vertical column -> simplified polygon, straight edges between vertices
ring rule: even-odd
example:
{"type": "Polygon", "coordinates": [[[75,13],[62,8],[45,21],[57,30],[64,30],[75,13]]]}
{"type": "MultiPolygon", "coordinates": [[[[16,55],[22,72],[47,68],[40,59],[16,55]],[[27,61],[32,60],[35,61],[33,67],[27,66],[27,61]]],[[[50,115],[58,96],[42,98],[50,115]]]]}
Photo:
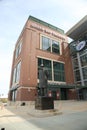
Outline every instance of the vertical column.
{"type": "Polygon", "coordinates": [[[79,68],[80,72],[81,82],[84,87],[84,83],[82,70],[81,64],[80,57],[79,53],[77,53],[77,56],[79,68]]]}
{"type": "Polygon", "coordinates": [[[53,65],[53,60],[51,61],[52,67],[52,81],[54,81],[54,76],[53,65]]]}

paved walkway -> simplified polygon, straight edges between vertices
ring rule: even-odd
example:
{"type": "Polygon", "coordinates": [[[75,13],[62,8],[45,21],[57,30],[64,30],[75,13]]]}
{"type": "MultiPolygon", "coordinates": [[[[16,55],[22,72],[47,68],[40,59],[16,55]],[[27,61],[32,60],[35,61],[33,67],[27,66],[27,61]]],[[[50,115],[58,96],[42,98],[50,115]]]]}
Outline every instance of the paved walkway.
{"type": "Polygon", "coordinates": [[[0,110],[0,128],[1,128],[5,127],[6,129],[7,130],[22,130],[31,128],[31,130],[41,130],[41,129],[26,121],[31,119],[34,118],[44,118],[48,116],[48,117],[53,116],[55,119],[55,115],[62,114],[66,114],[78,112],[87,111],[87,101],[55,101],[55,109],[53,110],[35,110],[34,103],[30,104],[32,105],[24,106],[11,106],[1,107],[0,110]]]}
{"type": "Polygon", "coordinates": [[[59,114],[65,114],[78,112],[83,111],[87,111],[87,101],[55,101],[54,106],[55,109],[53,110],[36,110],[35,107],[34,103],[29,104],[31,105],[21,106],[11,106],[1,107],[0,113],[0,117],[2,116],[15,115],[20,116],[26,119],[30,118],[31,117],[42,117],[51,116],[59,114]]]}
{"type": "Polygon", "coordinates": [[[59,101],[59,103],[57,102],[55,102],[55,108],[58,108],[59,110],[60,111],[64,114],[72,113],[84,111],[87,111],[87,101],[80,101],[72,100],[70,101],[59,101]]]}

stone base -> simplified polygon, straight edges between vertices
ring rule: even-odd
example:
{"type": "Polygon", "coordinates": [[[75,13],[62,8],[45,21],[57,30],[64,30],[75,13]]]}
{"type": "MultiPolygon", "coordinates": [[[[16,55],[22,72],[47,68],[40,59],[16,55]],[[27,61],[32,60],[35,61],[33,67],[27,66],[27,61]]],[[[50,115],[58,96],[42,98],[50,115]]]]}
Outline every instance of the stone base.
{"type": "Polygon", "coordinates": [[[35,109],[42,110],[54,109],[54,102],[52,97],[37,97],[35,101],[35,109]]]}

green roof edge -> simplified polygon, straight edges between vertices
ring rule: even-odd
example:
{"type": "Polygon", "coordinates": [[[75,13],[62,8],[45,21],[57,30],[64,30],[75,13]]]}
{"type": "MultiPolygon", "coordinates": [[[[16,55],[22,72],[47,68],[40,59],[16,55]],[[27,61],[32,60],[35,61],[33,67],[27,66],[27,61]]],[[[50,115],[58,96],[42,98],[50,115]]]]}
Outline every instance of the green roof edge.
{"type": "Polygon", "coordinates": [[[62,34],[64,34],[64,30],[61,29],[55,26],[43,21],[32,16],[29,16],[28,20],[31,20],[41,24],[54,30],[62,34]]]}

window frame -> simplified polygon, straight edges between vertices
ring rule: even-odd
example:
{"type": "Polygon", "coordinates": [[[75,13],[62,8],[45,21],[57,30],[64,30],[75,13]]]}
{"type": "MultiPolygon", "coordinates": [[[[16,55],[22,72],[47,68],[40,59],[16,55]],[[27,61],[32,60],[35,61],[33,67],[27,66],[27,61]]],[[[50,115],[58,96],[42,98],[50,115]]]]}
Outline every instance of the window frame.
{"type": "Polygon", "coordinates": [[[20,79],[21,67],[21,62],[20,60],[14,68],[13,73],[12,85],[19,83],[20,79]]]}
{"type": "Polygon", "coordinates": [[[17,59],[21,52],[22,48],[23,39],[21,38],[18,43],[15,50],[15,59],[17,59]]]}
{"type": "Polygon", "coordinates": [[[49,37],[45,35],[42,35],[41,33],[40,38],[40,49],[44,51],[50,52],[50,53],[54,54],[61,55],[62,51],[61,53],[61,43],[60,39],[56,39],[51,37],[49,37]],[[42,41],[42,37],[47,38],[50,40],[50,47],[51,47],[50,51],[44,50],[43,50],[42,46],[43,47],[42,43],[43,45],[42,41]],[[59,52],[57,53],[52,51],[52,43],[53,41],[58,43],[59,52]]]}
{"type": "MultiPolygon", "coordinates": [[[[63,81],[59,80],[61,81],[55,81],[54,78],[54,73],[53,62],[56,62],[64,65],[65,66],[65,64],[64,62],[54,60],[43,57],[40,57],[38,55],[37,60],[37,64],[38,68],[36,69],[39,69],[38,62],[39,57],[41,59],[46,60],[52,61],[51,62],[51,70],[52,68],[51,72],[52,76],[51,75],[52,79],[53,80],[49,80],[47,81],[51,82],[64,83],[66,83],[65,72],[65,67],[64,68],[64,80],[63,81]]],[[[38,72],[38,74],[39,74],[39,73],[38,72]]],[[[38,77],[39,77],[39,76],[38,75],[38,77]]]]}

